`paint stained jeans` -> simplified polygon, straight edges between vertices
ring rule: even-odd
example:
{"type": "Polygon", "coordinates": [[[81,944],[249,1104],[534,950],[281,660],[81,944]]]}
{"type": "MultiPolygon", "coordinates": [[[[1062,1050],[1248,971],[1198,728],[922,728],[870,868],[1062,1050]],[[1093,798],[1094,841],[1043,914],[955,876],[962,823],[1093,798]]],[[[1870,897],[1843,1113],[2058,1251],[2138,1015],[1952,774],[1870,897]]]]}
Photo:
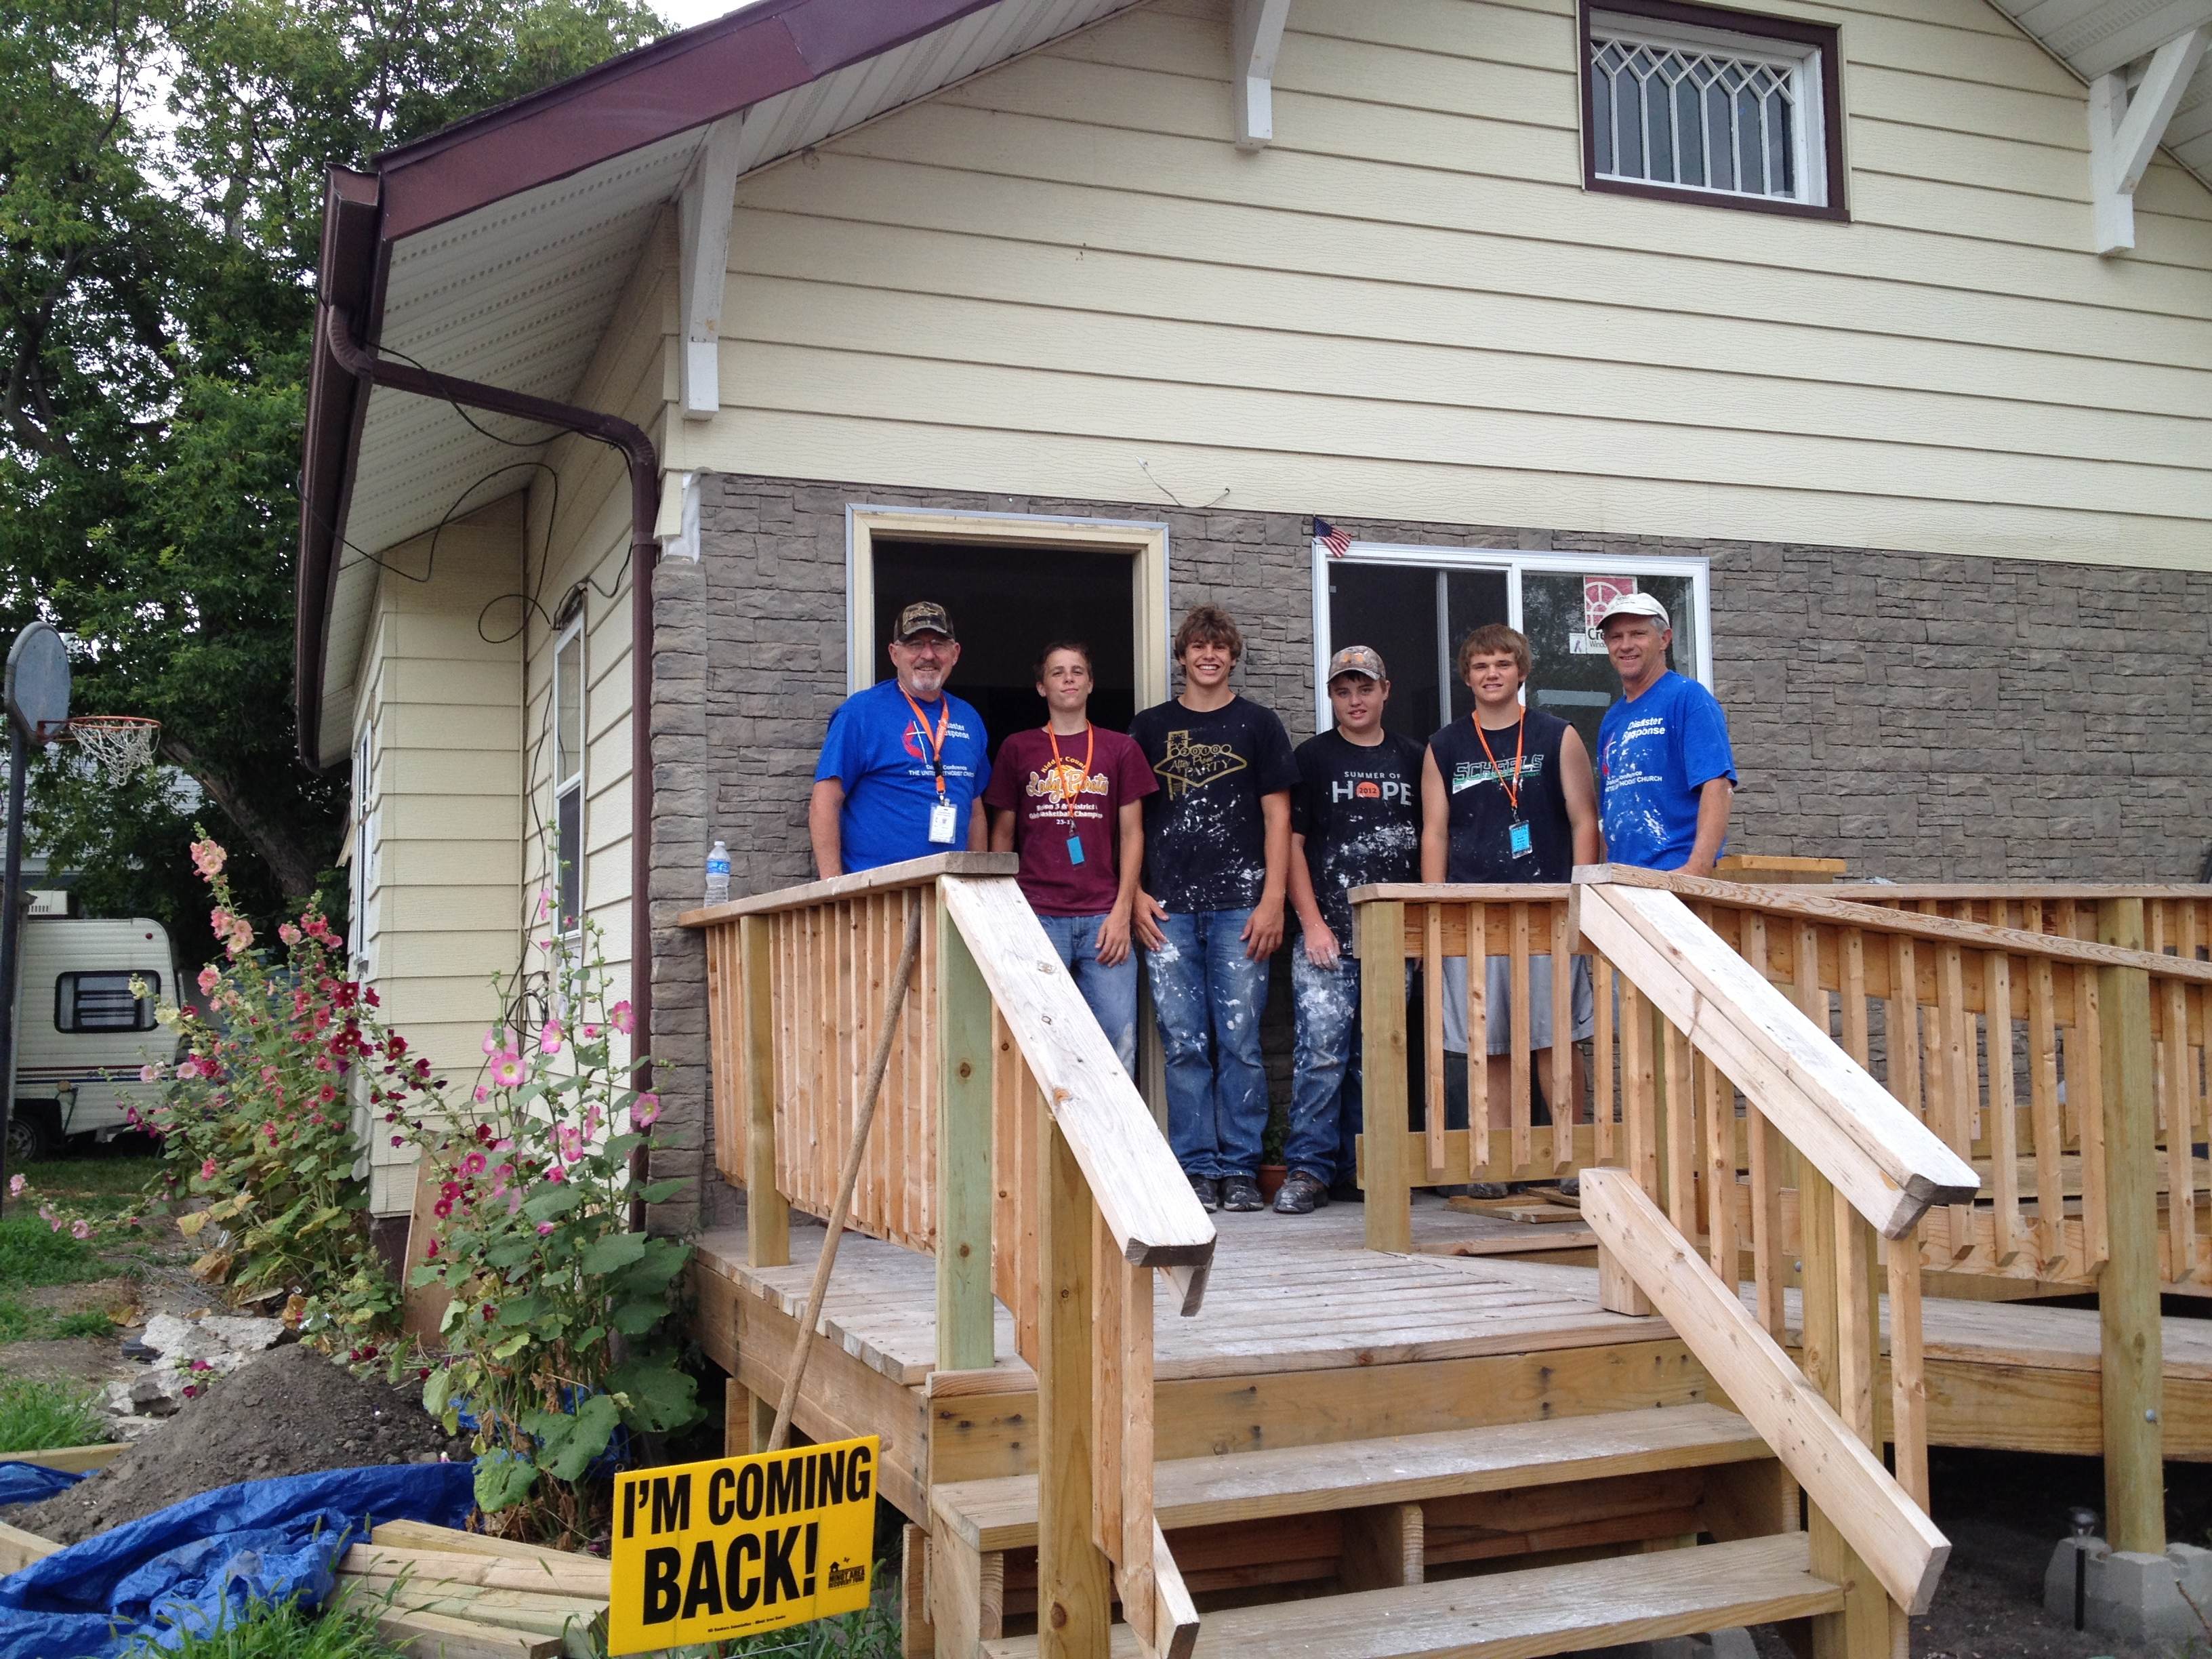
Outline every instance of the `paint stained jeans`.
{"type": "Polygon", "coordinates": [[[1109,1041],[1126,1073],[1134,1079],[1136,1050],[1137,961],[1134,950],[1118,964],[1109,968],[1098,962],[1096,945],[1104,915],[1079,917],[1039,915],[1039,922],[1109,1041]]]}
{"type": "Polygon", "coordinates": [[[1267,1115],[1267,1097],[1259,1030],[1267,996],[1267,963],[1249,959],[1240,936],[1252,912],[1237,909],[1165,915],[1158,922],[1166,943],[1147,953],[1152,989],[1164,1054],[1170,1140],[1187,1176],[1215,1179],[1256,1176],[1267,1115]]]}
{"type": "MultiPolygon", "coordinates": [[[[1341,954],[1334,966],[1323,969],[1308,960],[1302,936],[1294,945],[1291,959],[1296,1030],[1291,1101],[1284,1163],[1292,1171],[1303,1170],[1340,1188],[1357,1182],[1357,1140],[1364,1127],[1360,970],[1357,958],[1341,954]]],[[[1413,967],[1407,964],[1406,995],[1411,996],[1413,967]]]]}

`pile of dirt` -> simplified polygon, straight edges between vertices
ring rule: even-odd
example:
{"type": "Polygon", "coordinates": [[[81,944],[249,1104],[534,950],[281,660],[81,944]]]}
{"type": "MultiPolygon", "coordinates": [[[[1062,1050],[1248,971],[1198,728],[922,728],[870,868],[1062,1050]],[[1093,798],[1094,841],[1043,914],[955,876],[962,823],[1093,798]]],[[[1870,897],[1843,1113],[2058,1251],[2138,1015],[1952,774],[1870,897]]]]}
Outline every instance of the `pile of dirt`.
{"type": "Polygon", "coordinates": [[[442,1452],[465,1454],[422,1408],[419,1391],[396,1389],[376,1379],[360,1379],[308,1346],[287,1345],[260,1355],[185,1403],[175,1415],[97,1474],[54,1498],[6,1515],[10,1522],[59,1542],[74,1542],[210,1490],[239,1482],[337,1468],[433,1461],[442,1452]]]}

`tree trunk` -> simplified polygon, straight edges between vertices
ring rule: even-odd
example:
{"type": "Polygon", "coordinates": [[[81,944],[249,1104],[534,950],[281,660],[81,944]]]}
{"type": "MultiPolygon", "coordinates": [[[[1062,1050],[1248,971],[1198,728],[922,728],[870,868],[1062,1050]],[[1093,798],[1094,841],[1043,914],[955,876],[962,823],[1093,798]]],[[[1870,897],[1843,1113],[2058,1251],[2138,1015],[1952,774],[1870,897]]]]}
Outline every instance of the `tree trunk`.
{"type": "Polygon", "coordinates": [[[160,744],[163,757],[190,774],[249,842],[273,873],[288,900],[299,901],[314,893],[329,861],[287,827],[259,811],[249,794],[234,779],[204,762],[190,745],[165,733],[160,744]]]}

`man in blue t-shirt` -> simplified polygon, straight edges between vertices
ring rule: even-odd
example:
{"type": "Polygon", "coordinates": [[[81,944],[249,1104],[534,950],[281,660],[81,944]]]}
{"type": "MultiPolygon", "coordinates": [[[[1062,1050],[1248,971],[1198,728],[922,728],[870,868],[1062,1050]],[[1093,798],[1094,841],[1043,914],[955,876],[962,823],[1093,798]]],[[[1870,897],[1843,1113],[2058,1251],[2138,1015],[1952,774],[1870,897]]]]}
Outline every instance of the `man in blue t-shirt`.
{"type": "Polygon", "coordinates": [[[1622,682],[1624,698],[1608,708],[1600,726],[1597,772],[1607,858],[1623,865],[1711,876],[1724,844],[1736,775],[1725,715],[1716,698],[1704,686],[1667,668],[1673,633],[1667,609],[1650,594],[1638,592],[1615,599],[1599,623],[1609,657],[1622,682]]]}
{"type": "Polygon", "coordinates": [[[945,608],[925,600],[900,611],[888,650],[896,675],[849,696],[831,718],[809,801],[809,830],[819,875],[829,878],[948,851],[986,849],[988,836],[981,798],[990,775],[983,724],[974,708],[944,689],[961,652],[945,608]]]}

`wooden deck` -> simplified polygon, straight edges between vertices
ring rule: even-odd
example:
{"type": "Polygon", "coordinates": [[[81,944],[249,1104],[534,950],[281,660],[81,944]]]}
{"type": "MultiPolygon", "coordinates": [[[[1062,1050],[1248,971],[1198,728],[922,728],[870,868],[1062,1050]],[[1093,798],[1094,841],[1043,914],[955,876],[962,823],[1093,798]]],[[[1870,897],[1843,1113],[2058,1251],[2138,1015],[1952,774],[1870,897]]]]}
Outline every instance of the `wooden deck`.
{"type": "MultiPolygon", "coordinates": [[[[1364,1249],[1361,1208],[1339,1205],[1304,1218],[1223,1213],[1215,1218],[1221,1238],[1204,1310],[1185,1320],[1163,1297],[1156,1314],[1156,1376],[1160,1384],[1351,1370],[1583,1350],[1620,1352],[1676,1348],[1664,1320],[1612,1315],[1600,1308],[1595,1269],[1522,1255],[1533,1247],[1578,1244],[1579,1228],[1530,1226],[1465,1213],[1425,1194],[1415,1201],[1415,1255],[1382,1255],[1364,1249]]],[[[2094,1454],[2100,1446],[2099,1316],[2094,1310],[1929,1297],[1923,1306],[1933,1444],[2094,1454]]],[[[933,1261],[898,1246],[848,1234],[842,1247],[818,1331],[846,1356],[886,1382],[919,1393],[1018,1394],[1035,1387],[1030,1370],[1015,1354],[1012,1317],[998,1309],[994,1370],[931,1382],[936,1345],[933,1261]]],[[[747,1268],[742,1226],[710,1233],[700,1239],[702,1301],[735,1298],[781,1327],[779,1346],[802,1312],[821,1231],[796,1225],[787,1267],[747,1268]]],[[[2169,1316],[2164,1322],[2168,1457],[2212,1462],[2212,1321],[2169,1316]]],[[[1797,1343],[1798,1297],[1788,1293],[1790,1345],[1797,1343]]]]}

